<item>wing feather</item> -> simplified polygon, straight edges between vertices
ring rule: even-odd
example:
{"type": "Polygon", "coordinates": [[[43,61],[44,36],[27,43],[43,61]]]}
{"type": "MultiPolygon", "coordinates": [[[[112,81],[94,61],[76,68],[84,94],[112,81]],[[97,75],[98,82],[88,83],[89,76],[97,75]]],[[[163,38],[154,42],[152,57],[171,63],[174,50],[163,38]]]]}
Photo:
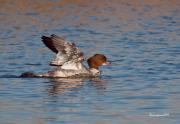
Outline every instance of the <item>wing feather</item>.
{"type": "Polygon", "coordinates": [[[49,37],[43,36],[41,37],[44,44],[51,50],[57,54],[58,52],[58,51],[54,45],[54,44],[51,38],[49,37]]]}
{"type": "Polygon", "coordinates": [[[42,36],[42,42],[51,50],[57,54],[55,60],[52,61],[52,65],[62,65],[67,62],[69,61],[80,62],[78,61],[83,61],[83,59],[84,57],[82,52],[78,49],[74,43],[72,43],[68,42],[65,38],[57,36],[57,35],[52,34],[50,37],[44,36],[42,36]]]}

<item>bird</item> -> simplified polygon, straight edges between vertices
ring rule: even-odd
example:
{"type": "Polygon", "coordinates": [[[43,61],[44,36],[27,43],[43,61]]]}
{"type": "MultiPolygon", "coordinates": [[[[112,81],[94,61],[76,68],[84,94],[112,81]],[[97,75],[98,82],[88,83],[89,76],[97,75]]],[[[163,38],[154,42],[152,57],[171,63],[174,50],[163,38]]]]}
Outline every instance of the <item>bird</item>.
{"type": "Polygon", "coordinates": [[[103,54],[96,53],[94,55],[87,59],[87,63],[89,67],[86,67],[83,63],[85,60],[84,53],[75,45],[77,44],[68,41],[63,37],[58,36],[54,34],[53,34],[49,36],[43,36],[41,37],[42,41],[45,45],[47,47],[53,52],[57,55],[56,56],[50,63],[51,66],[56,66],[56,68],[46,73],[40,74],[35,74],[31,72],[26,72],[21,74],[20,77],[42,77],[59,78],[78,77],[95,77],[100,76],[101,72],[99,69],[100,66],[106,65],[110,65],[110,63],[107,59],[107,57],[103,54]]]}

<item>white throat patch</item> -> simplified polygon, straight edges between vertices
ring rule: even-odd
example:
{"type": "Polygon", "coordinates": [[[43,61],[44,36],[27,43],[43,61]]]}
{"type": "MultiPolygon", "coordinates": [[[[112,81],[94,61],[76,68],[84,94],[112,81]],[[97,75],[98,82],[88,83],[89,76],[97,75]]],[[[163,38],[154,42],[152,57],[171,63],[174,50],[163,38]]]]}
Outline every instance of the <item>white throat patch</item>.
{"type": "Polygon", "coordinates": [[[98,69],[92,68],[90,70],[91,72],[94,76],[99,75],[100,75],[100,71],[98,69]]]}

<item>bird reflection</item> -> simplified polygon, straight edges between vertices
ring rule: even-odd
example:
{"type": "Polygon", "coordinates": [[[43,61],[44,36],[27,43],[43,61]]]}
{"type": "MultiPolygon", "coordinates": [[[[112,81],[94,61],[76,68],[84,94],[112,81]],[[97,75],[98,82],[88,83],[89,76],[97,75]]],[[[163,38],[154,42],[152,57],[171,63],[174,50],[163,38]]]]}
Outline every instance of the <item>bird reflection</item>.
{"type": "Polygon", "coordinates": [[[55,94],[53,95],[57,94],[62,93],[72,92],[74,88],[75,89],[80,88],[83,86],[84,86],[84,82],[87,81],[89,81],[90,82],[92,86],[96,87],[96,89],[105,89],[104,81],[98,77],[94,78],[89,78],[91,79],[83,78],[54,78],[50,79],[51,85],[51,89],[50,87],[49,92],[51,95],[55,94]]]}
{"type": "Polygon", "coordinates": [[[105,86],[106,82],[106,81],[98,77],[96,78],[94,78],[90,80],[90,81],[94,87],[98,90],[102,90],[101,91],[105,89],[106,89],[106,84],[105,86]]]}
{"type": "Polygon", "coordinates": [[[71,78],[52,78],[54,79],[50,79],[51,83],[52,83],[52,87],[49,92],[52,94],[55,94],[68,92],[72,91],[72,89],[80,87],[83,85],[83,80],[85,79],[71,78]]]}

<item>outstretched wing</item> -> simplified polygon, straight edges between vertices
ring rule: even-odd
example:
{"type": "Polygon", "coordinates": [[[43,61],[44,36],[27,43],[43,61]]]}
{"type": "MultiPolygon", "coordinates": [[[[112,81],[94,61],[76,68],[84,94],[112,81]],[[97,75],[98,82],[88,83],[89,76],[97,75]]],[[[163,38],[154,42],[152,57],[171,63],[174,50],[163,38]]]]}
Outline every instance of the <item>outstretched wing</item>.
{"type": "Polygon", "coordinates": [[[56,58],[49,64],[54,65],[62,65],[67,62],[70,61],[78,62],[83,60],[84,57],[82,52],[78,49],[74,43],[71,43],[66,40],[64,39],[66,38],[60,37],[54,34],[49,37],[45,36],[42,36],[42,40],[45,45],[55,53],[56,53],[56,58]]]}

